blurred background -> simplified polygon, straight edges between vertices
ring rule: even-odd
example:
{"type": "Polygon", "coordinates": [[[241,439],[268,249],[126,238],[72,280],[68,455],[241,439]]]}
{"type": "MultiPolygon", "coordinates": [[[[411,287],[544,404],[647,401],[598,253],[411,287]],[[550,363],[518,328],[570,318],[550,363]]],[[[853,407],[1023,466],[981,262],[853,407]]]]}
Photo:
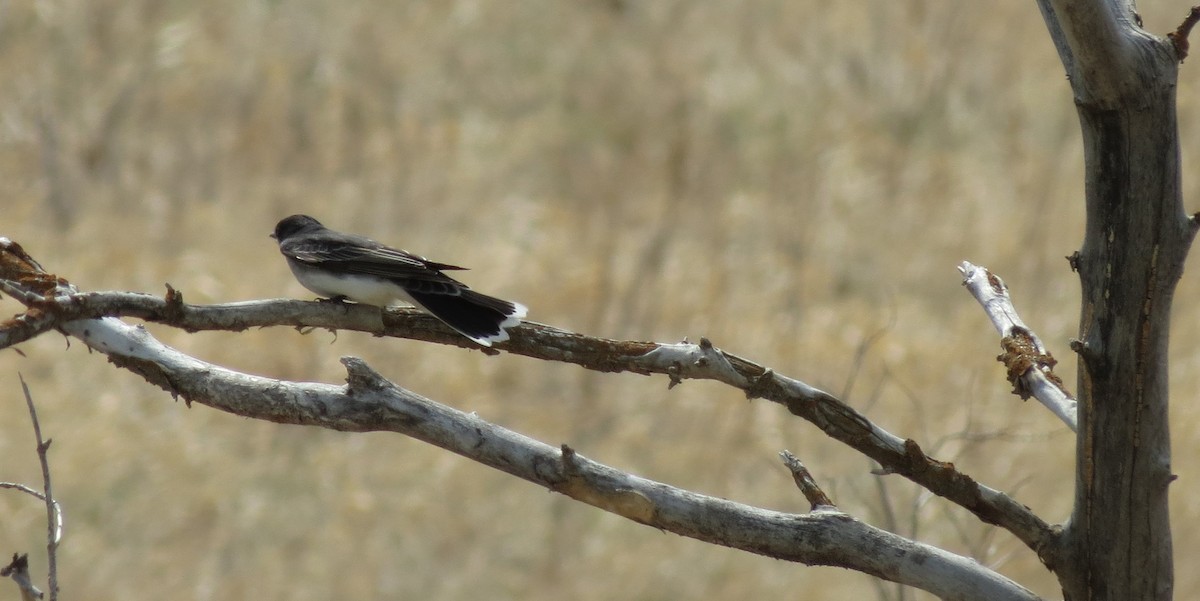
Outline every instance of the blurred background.
{"type": "MultiPolygon", "coordinates": [[[[1082,243],[1081,147],[1071,94],[1039,14],[1031,3],[755,1],[751,3],[662,1],[490,2],[48,0],[0,3],[0,231],[18,241],[48,268],[87,290],[165,291],[168,282],[196,304],[312,295],[295,282],[268,236],[277,220],[297,211],[439,260],[474,267],[462,276],[473,288],[529,304],[530,319],[597,336],[664,341],[709,337],[718,346],[840,395],[881,425],[1059,523],[1070,511],[1074,439],[1048,411],[1008,394],[996,334],[954,269],[962,259],[989,266],[1009,284],[1023,317],[1063,361],[1058,372],[1072,384],[1079,287],[1064,258],[1082,243]]],[[[396,434],[349,434],[256,422],[184,404],[56,334],[0,354],[0,479],[35,484],[41,479],[17,373],[24,373],[37,403],[67,524],[59,564],[63,597],[79,599],[333,599],[562,599],[929,598],[846,570],[803,566],[716,547],[633,524],[396,434]]],[[[1031,550],[904,480],[869,475],[872,464],[776,406],[711,383],[689,382],[668,392],[666,378],[589,373],[577,367],[356,334],[271,329],[191,335],[151,325],[166,343],[223,366],[276,378],[341,383],[340,355],[359,355],[403,387],[615,467],[696,491],[786,512],[808,509],[776,454],[786,448],[800,456],[840,507],[875,525],[971,556],[1050,598],[1062,593],[1031,550]]],[[[1199,288],[1190,274],[1177,294],[1173,348],[1174,521],[1179,558],[1200,554],[1197,389],[1200,385],[1199,288]]],[[[0,553],[30,552],[35,576],[45,577],[43,507],[30,497],[0,492],[0,553]]],[[[1197,78],[1190,62],[1182,68],[1178,104],[1185,158],[1199,156],[1197,78]]],[[[1175,28],[1187,11],[1183,3],[1145,3],[1145,28],[1160,35],[1175,28]]],[[[1178,574],[1179,598],[1200,594],[1200,572],[1178,574]]],[[[1187,209],[1196,211],[1197,185],[1185,163],[1187,209]]],[[[4,298],[0,313],[17,314],[20,305],[4,298]]]]}

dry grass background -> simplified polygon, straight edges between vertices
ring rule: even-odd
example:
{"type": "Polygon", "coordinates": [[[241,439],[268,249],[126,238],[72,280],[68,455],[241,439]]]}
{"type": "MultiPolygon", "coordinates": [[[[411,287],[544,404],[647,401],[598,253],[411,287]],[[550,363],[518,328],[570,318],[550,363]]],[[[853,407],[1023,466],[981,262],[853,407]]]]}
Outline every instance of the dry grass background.
{"type": "MultiPolygon", "coordinates": [[[[194,303],[309,294],[296,285],[267,235],[278,218],[297,211],[453,263],[475,266],[464,278],[479,290],[523,300],[536,320],[600,336],[671,341],[698,336],[845,397],[884,427],[909,437],[1057,522],[1069,511],[1074,441],[1048,413],[1009,395],[996,356],[999,342],[953,269],[964,258],[991,267],[1010,283],[1024,317],[1057,350],[1068,382],[1075,376],[1066,342],[1077,326],[1078,282],[1062,259],[1082,241],[1081,152],[1069,89],[1036,9],[1029,3],[867,2],[407,2],[64,0],[0,5],[0,230],[82,288],[161,292],[168,281],[194,303]]],[[[16,371],[29,379],[52,447],[57,490],[69,513],[60,564],[65,599],[592,599],[897,598],[895,588],[844,570],[800,566],[715,547],[638,526],[396,435],[355,435],[258,423],[181,403],[60,337],[46,336],[0,358],[0,479],[39,481],[16,371]]],[[[1031,551],[904,481],[868,475],[869,463],[767,402],[751,402],[717,385],[693,382],[667,392],[665,378],[591,374],[577,368],[348,333],[300,335],[291,329],[193,335],[152,327],[166,342],[221,365],[281,378],[340,382],[339,355],[358,354],[403,386],[551,443],[568,442],[586,456],[668,483],[779,510],[807,509],[775,454],[786,447],[801,457],[842,507],[878,525],[972,556],[1050,597],[1060,594],[1031,551]]],[[[1198,491],[1200,348],[1196,277],[1188,276],[1178,295],[1173,349],[1176,549],[1182,566],[1200,551],[1198,491]]],[[[31,551],[38,575],[44,573],[42,509],[28,497],[0,494],[0,552],[31,551]]],[[[1187,64],[1179,89],[1185,159],[1198,156],[1196,70],[1187,64]]],[[[1182,18],[1184,4],[1146,3],[1146,28],[1163,34],[1182,18]]],[[[1179,570],[1179,598],[1200,593],[1200,572],[1179,570]]],[[[1185,164],[1189,210],[1199,192],[1185,164]]]]}

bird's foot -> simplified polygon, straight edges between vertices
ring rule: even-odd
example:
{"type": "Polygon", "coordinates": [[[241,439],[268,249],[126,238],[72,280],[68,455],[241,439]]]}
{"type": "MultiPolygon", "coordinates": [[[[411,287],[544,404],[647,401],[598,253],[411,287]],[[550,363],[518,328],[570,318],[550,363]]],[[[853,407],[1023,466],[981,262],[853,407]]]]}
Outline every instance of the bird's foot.
{"type": "Polygon", "coordinates": [[[348,313],[350,309],[349,308],[351,303],[348,302],[348,297],[344,295],[335,296],[326,298],[317,298],[315,302],[333,304],[343,307],[346,313],[348,313]]]}

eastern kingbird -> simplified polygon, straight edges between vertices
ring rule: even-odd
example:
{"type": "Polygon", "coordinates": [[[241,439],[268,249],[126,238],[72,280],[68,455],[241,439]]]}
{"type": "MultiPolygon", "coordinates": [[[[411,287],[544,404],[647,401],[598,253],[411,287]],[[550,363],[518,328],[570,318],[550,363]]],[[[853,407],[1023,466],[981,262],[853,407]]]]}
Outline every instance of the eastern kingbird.
{"type": "Polygon", "coordinates": [[[521,304],[480,294],[442,272],[446,270],[462,270],[466,268],[431,261],[361,236],[330,230],[311,216],[293,215],[280,221],[272,234],[294,275],[303,286],[321,296],[337,300],[350,300],[383,308],[399,301],[409,302],[425,310],[465,336],[484,346],[510,339],[506,328],[518,325],[528,309],[521,304]]]}

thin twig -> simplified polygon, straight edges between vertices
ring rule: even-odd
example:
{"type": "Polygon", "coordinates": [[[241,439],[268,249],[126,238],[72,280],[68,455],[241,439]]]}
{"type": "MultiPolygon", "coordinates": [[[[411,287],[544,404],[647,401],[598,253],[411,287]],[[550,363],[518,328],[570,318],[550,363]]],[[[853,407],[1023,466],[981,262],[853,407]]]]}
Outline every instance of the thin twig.
{"type": "Polygon", "coordinates": [[[30,414],[37,444],[37,451],[42,470],[44,499],[47,513],[47,526],[48,584],[50,601],[56,601],[58,590],[56,567],[56,553],[58,544],[61,539],[61,515],[53,498],[51,482],[51,476],[48,460],[47,453],[52,441],[42,437],[39,421],[29,388],[22,375],[18,373],[19,380],[21,384],[30,414]]]}
{"type": "Polygon", "coordinates": [[[779,453],[784,464],[790,471],[797,486],[809,502],[813,511],[822,508],[837,508],[816,482],[809,471],[798,458],[789,451],[785,450],[779,453]]]}
{"type": "Polygon", "coordinates": [[[1184,20],[1175,31],[1167,34],[1175,49],[1179,62],[1182,63],[1189,53],[1189,42],[1188,38],[1192,29],[1200,19],[1200,6],[1193,6],[1184,20]]]}
{"type": "MultiPolygon", "coordinates": [[[[26,485],[20,483],[0,481],[0,488],[5,488],[17,490],[28,494],[44,501],[48,498],[41,492],[26,485]]],[[[56,542],[61,541],[63,526],[62,508],[58,501],[52,499],[52,501],[55,511],[56,542]]]]}

